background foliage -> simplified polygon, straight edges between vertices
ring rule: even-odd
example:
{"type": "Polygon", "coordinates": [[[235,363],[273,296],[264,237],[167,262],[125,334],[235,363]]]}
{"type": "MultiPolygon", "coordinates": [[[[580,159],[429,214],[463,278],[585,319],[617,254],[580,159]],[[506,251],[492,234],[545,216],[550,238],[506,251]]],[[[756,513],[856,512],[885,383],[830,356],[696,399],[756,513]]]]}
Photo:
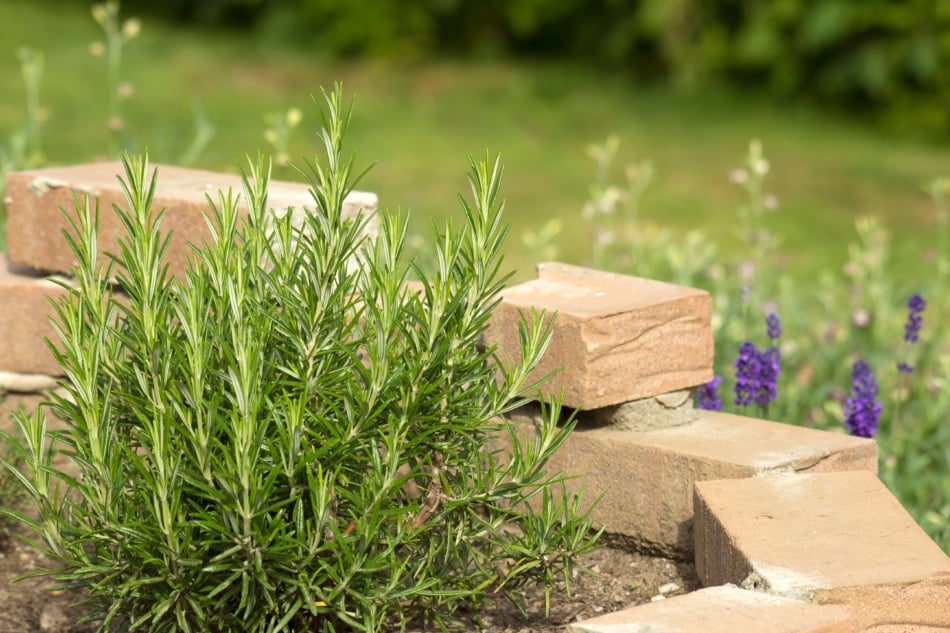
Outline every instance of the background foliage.
{"type": "Polygon", "coordinates": [[[630,70],[637,77],[664,78],[681,87],[697,88],[719,81],[769,93],[783,99],[807,96],[842,110],[868,112],[895,126],[947,132],[950,90],[947,63],[950,53],[950,7],[935,0],[780,0],[772,3],[749,0],[495,0],[488,2],[429,0],[409,3],[393,0],[338,2],[331,0],[216,0],[157,3],[130,0],[127,8],[165,16],[172,20],[263,31],[277,38],[291,38],[322,54],[421,57],[449,52],[467,56],[499,53],[560,58],[581,58],[630,70]]]}

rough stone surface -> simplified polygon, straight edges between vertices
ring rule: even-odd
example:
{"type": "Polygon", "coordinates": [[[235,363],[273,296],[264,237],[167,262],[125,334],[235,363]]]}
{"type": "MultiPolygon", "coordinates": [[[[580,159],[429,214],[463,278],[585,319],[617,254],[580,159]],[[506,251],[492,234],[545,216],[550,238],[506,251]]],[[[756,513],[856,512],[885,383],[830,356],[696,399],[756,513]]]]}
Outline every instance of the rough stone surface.
{"type": "MultiPolygon", "coordinates": [[[[607,427],[590,428],[580,424],[549,462],[549,470],[579,476],[566,482],[569,489],[576,492],[584,487],[586,499],[602,498],[592,512],[593,520],[637,549],[682,558],[692,556],[693,481],[751,477],[778,472],[817,472],[860,469],[877,472],[877,445],[871,440],[711,411],[698,411],[696,421],[679,426],[643,431],[620,430],[607,427]]],[[[529,424],[538,411],[527,406],[513,414],[511,419],[529,424]]]]}
{"type": "Polygon", "coordinates": [[[676,392],[596,409],[579,412],[580,418],[596,425],[607,426],[615,429],[638,430],[646,430],[676,426],[695,421],[698,417],[698,410],[694,407],[691,389],[676,392]]]}
{"type": "Polygon", "coordinates": [[[67,290],[34,271],[11,264],[6,256],[0,253],[0,372],[10,373],[0,383],[0,389],[5,383],[9,389],[23,391],[24,374],[60,375],[61,372],[45,342],[46,337],[56,341],[55,332],[47,319],[53,312],[49,299],[64,296],[67,290]]]}
{"type": "MultiPolygon", "coordinates": [[[[69,273],[75,261],[61,234],[68,225],[61,208],[74,214],[73,196],[86,194],[98,197],[100,206],[99,251],[118,252],[117,240],[124,231],[119,219],[112,211],[112,203],[127,208],[118,177],[125,172],[121,163],[111,162],[15,172],[7,177],[9,255],[12,261],[41,270],[69,273]]],[[[218,202],[218,191],[232,189],[236,194],[242,191],[241,180],[238,176],[163,165],[152,165],[159,170],[154,203],[155,209],[168,208],[161,229],[172,233],[167,256],[170,272],[177,274],[184,270],[189,243],[199,244],[210,236],[204,217],[208,210],[207,196],[218,202]]],[[[269,206],[281,213],[292,207],[296,219],[304,207],[312,208],[314,204],[306,184],[272,181],[268,193],[269,206]]],[[[344,207],[344,215],[353,216],[362,208],[367,215],[377,210],[377,198],[374,193],[352,192],[344,207]]]]}
{"type": "Polygon", "coordinates": [[[864,630],[864,633],[946,633],[950,631],[950,627],[938,627],[922,625],[904,624],[888,625],[883,625],[873,626],[864,630]]]}
{"type": "Polygon", "coordinates": [[[515,358],[518,352],[518,322],[533,310],[542,311],[554,320],[554,331],[549,347],[532,377],[539,378],[552,372],[560,372],[540,388],[544,398],[563,394],[563,403],[571,408],[590,409],[606,407],[696,386],[712,380],[713,344],[711,326],[711,297],[704,291],[660,282],[555,263],[538,265],[538,279],[506,289],[485,335],[486,342],[498,345],[500,358],[515,358]]]}
{"type": "Polygon", "coordinates": [[[820,606],[757,592],[747,591],[730,585],[705,589],[669,599],[646,604],[569,625],[566,629],[571,633],[848,633],[857,631],[856,623],[847,610],[836,606],[820,606]]]}
{"type": "Polygon", "coordinates": [[[838,603],[849,606],[863,627],[879,625],[918,625],[950,627],[950,558],[925,534],[872,472],[840,472],[814,474],[782,475],[741,480],[696,482],[695,489],[696,570],[705,585],[728,583],[821,604],[838,603]]]}

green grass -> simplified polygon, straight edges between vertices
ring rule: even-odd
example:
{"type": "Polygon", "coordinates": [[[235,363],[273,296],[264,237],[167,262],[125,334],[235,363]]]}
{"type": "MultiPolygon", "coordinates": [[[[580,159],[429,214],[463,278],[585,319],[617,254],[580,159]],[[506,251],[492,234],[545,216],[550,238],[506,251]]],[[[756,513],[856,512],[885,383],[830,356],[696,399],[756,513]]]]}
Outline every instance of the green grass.
{"type": "MultiPolygon", "coordinates": [[[[125,50],[125,76],[134,82],[136,93],[127,104],[128,146],[134,150],[149,149],[157,160],[176,162],[191,138],[193,104],[198,103],[218,132],[197,166],[228,171],[246,154],[269,149],[263,139],[263,113],[297,105],[307,114],[291,148],[291,156],[312,155],[318,122],[309,101],[321,86],[340,80],[358,102],[350,143],[362,162],[379,161],[361,186],[379,193],[383,206],[412,209],[415,227],[423,231],[425,219],[459,215],[455,194],[465,189],[466,154],[501,153],[508,172],[503,189],[514,234],[508,245],[509,261],[529,276],[531,265],[516,238],[556,215],[566,222],[559,242],[563,258],[582,262],[589,250],[579,214],[591,176],[585,146],[614,132],[623,140],[617,166],[647,157],[655,161],[658,177],[644,198],[643,218],[682,231],[698,227],[729,247],[741,193],[725,179],[729,170],[739,165],[750,137],[761,137],[774,168],[773,186],[783,205],[770,220],[785,239],[791,270],[802,277],[842,263],[856,216],[877,214],[893,232],[897,252],[904,256],[895,265],[907,275],[925,275],[920,254],[929,243],[934,222],[928,200],[920,191],[921,181],[948,172],[946,148],[890,137],[861,125],[825,116],[803,108],[718,93],[682,95],[640,85],[616,73],[563,64],[441,61],[410,65],[333,62],[246,36],[178,29],[151,20],[125,50]]],[[[22,91],[15,51],[21,45],[42,49],[47,56],[42,98],[49,111],[43,143],[50,164],[61,164],[104,157],[109,144],[105,124],[105,64],[88,54],[88,45],[100,35],[88,12],[77,6],[6,0],[0,8],[0,132],[10,133],[22,125],[22,91]]],[[[296,174],[286,169],[277,175],[292,178],[296,174]]]]}

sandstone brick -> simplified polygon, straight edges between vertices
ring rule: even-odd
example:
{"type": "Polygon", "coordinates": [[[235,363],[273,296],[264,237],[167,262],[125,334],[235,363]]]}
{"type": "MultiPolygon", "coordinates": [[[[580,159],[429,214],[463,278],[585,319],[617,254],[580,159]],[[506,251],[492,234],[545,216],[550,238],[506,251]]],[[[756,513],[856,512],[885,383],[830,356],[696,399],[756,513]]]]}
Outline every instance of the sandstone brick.
{"type": "MultiPolygon", "coordinates": [[[[75,261],[61,234],[68,225],[61,209],[73,212],[73,195],[86,194],[98,197],[100,202],[100,251],[118,252],[117,239],[125,232],[118,218],[112,211],[112,203],[127,208],[117,176],[125,174],[121,163],[111,162],[14,172],[7,178],[9,256],[13,262],[46,271],[69,273],[75,261]]],[[[163,165],[152,165],[159,170],[154,202],[155,208],[168,208],[161,229],[172,234],[167,256],[170,271],[176,275],[184,269],[189,243],[199,244],[210,236],[204,217],[208,210],[207,194],[217,203],[217,191],[231,189],[236,193],[241,192],[241,180],[238,176],[163,165]]],[[[297,215],[305,207],[312,208],[313,202],[306,184],[272,181],[267,198],[271,207],[282,212],[291,207],[297,215]]],[[[361,207],[367,215],[376,210],[377,198],[373,193],[353,192],[345,204],[344,215],[354,216],[361,207]]]]}
{"type": "Polygon", "coordinates": [[[574,408],[591,409],[614,405],[700,385],[712,379],[713,345],[711,326],[711,298],[705,291],[660,282],[555,263],[538,265],[538,279],[503,290],[503,301],[495,311],[485,337],[488,344],[497,344],[500,358],[516,358],[518,348],[518,321],[533,309],[546,312],[555,320],[552,341],[532,377],[538,378],[554,371],[560,372],[543,385],[541,395],[547,397],[563,393],[563,404],[574,408]]]}
{"type": "Polygon", "coordinates": [[[851,633],[858,630],[854,620],[846,609],[835,606],[820,606],[757,592],[748,591],[729,585],[708,588],[662,601],[654,602],[568,625],[569,633],[841,633],[851,633]]]}
{"type": "Polygon", "coordinates": [[[909,625],[950,627],[950,558],[930,540],[872,472],[839,472],[723,481],[708,481],[695,483],[696,569],[704,584],[735,583],[745,587],[822,604],[844,604],[850,608],[863,627],[882,625],[909,625]]]}
{"type": "MultiPolygon", "coordinates": [[[[592,513],[593,520],[638,549],[684,558],[692,555],[693,481],[751,477],[776,472],[816,472],[863,469],[875,473],[877,468],[877,446],[872,440],[711,411],[698,411],[696,421],[678,426],[642,431],[630,431],[606,427],[592,428],[579,425],[549,463],[549,470],[579,476],[566,483],[573,492],[585,487],[585,498],[603,497],[592,513]]],[[[531,419],[535,409],[522,409],[511,416],[515,421],[531,419]]]]}
{"type": "Polygon", "coordinates": [[[0,253],[0,371],[15,374],[36,374],[59,375],[61,372],[45,342],[46,337],[56,341],[56,334],[47,318],[53,313],[50,300],[66,295],[66,290],[38,273],[10,263],[6,256],[0,253]]]}
{"type": "Polygon", "coordinates": [[[907,624],[888,624],[884,625],[874,626],[864,629],[864,633],[947,633],[949,629],[945,627],[936,627],[923,625],[907,624]]]}

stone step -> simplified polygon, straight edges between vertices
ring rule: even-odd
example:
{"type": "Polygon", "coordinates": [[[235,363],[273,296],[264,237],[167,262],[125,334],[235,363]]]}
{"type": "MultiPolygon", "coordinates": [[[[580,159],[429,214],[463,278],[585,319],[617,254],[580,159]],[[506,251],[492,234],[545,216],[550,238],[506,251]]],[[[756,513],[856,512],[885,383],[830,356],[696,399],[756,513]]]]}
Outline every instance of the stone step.
{"type": "Polygon", "coordinates": [[[846,609],[835,606],[819,606],[781,597],[741,589],[731,585],[708,588],[668,599],[649,603],[568,625],[567,630],[571,633],[852,633],[858,630],[854,619],[846,609]]]}
{"type": "Polygon", "coordinates": [[[907,624],[950,627],[950,558],[926,535],[873,473],[857,471],[773,476],[739,480],[703,481],[695,483],[695,528],[697,573],[705,585],[733,583],[747,588],[821,604],[838,603],[849,606],[864,626],[907,624]]]}
{"type": "MultiPolygon", "coordinates": [[[[69,227],[61,208],[74,215],[73,196],[87,194],[98,198],[100,206],[99,252],[118,252],[117,239],[125,232],[111,205],[127,206],[118,177],[125,173],[121,162],[108,162],[14,172],[7,176],[7,241],[10,259],[19,264],[45,271],[69,274],[74,263],[73,255],[63,238],[63,230],[69,227]]],[[[189,243],[199,244],[211,236],[204,218],[209,208],[206,196],[218,203],[218,192],[232,189],[236,195],[242,191],[241,177],[234,175],[163,165],[151,165],[159,171],[153,204],[155,209],[168,208],[162,223],[162,231],[172,233],[166,259],[172,274],[178,275],[184,270],[189,243]]],[[[268,194],[269,207],[283,212],[290,207],[299,215],[305,207],[312,209],[314,204],[307,184],[271,181],[268,194]]],[[[344,216],[353,217],[362,209],[367,216],[375,212],[378,203],[376,194],[352,191],[344,206],[344,216]]]]}
{"type": "Polygon", "coordinates": [[[487,343],[497,345],[502,359],[515,359],[518,348],[518,322],[533,310],[546,312],[555,322],[549,347],[532,377],[536,379],[552,372],[559,372],[541,387],[541,397],[548,398],[563,394],[563,404],[572,408],[595,409],[655,396],[704,384],[713,378],[713,343],[711,325],[711,297],[706,291],[650,280],[557,263],[539,264],[537,279],[505,289],[502,301],[493,315],[485,337],[487,343]]]}
{"type": "MultiPolygon", "coordinates": [[[[693,483],[697,481],[753,477],[782,472],[794,473],[863,470],[873,477],[877,470],[877,444],[872,440],[719,412],[699,410],[693,422],[671,427],[637,431],[604,427],[590,428],[580,424],[549,463],[549,472],[562,471],[575,478],[567,482],[568,488],[575,492],[584,487],[586,499],[604,496],[592,511],[593,521],[638,549],[687,559],[693,554],[693,483]]],[[[531,426],[538,409],[527,407],[512,413],[512,420],[531,426]]]]}

